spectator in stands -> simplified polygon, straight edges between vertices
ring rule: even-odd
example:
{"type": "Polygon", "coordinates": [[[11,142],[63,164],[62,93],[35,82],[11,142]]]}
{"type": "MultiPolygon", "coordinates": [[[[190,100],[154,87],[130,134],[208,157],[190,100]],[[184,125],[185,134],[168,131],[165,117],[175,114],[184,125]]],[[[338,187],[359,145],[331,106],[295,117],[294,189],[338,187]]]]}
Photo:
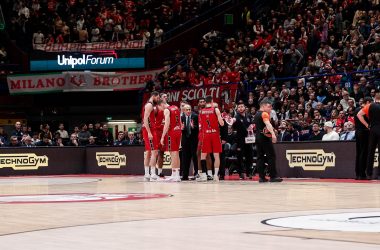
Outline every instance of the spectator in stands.
{"type": "Polygon", "coordinates": [[[312,126],[312,130],[308,140],[311,141],[318,141],[322,140],[322,139],[324,135],[325,134],[321,132],[320,125],[319,123],[314,123],[312,126]]]}
{"type": "Polygon", "coordinates": [[[60,147],[64,147],[65,146],[63,142],[63,139],[60,137],[58,137],[53,145],[56,146],[60,147]]]}
{"type": "Polygon", "coordinates": [[[331,121],[324,123],[324,129],[326,132],[325,136],[324,134],[322,140],[323,141],[335,141],[339,140],[339,134],[333,130],[334,126],[331,121]]]}
{"type": "Polygon", "coordinates": [[[353,123],[349,121],[345,123],[344,126],[343,132],[340,135],[340,140],[344,140],[345,141],[350,140],[354,140],[355,138],[355,128],[353,123]]]}
{"type": "Polygon", "coordinates": [[[42,140],[37,143],[36,146],[40,146],[43,147],[41,146],[45,147],[52,146],[52,144],[51,140],[48,135],[44,135],[42,140]]]}
{"type": "Polygon", "coordinates": [[[104,124],[102,128],[102,132],[100,134],[99,139],[99,143],[102,145],[108,146],[113,145],[113,141],[114,141],[112,133],[108,130],[108,128],[107,124],[104,124]]]}
{"type": "Polygon", "coordinates": [[[15,129],[12,133],[11,135],[16,137],[20,143],[21,139],[22,141],[23,132],[22,134],[21,123],[22,122],[18,121],[15,124],[15,129]]]}
{"type": "Polygon", "coordinates": [[[115,139],[114,146],[124,146],[126,144],[125,135],[123,131],[119,131],[118,133],[118,137],[116,141],[115,139]]]}
{"type": "Polygon", "coordinates": [[[135,137],[135,133],[130,131],[129,133],[128,131],[128,137],[126,139],[126,143],[124,144],[129,145],[138,145],[139,143],[135,137]]]}
{"type": "Polygon", "coordinates": [[[154,36],[154,45],[156,46],[161,44],[162,43],[164,31],[162,30],[158,24],[157,24],[153,32],[154,36]]]}
{"type": "Polygon", "coordinates": [[[21,145],[21,143],[19,141],[17,136],[13,136],[13,134],[10,139],[10,143],[7,145],[10,147],[20,147],[21,145]]]}
{"type": "Polygon", "coordinates": [[[35,147],[35,146],[33,142],[32,137],[28,136],[24,139],[23,143],[24,142],[22,146],[25,147],[35,147]]]}
{"type": "Polygon", "coordinates": [[[7,145],[8,143],[8,136],[4,130],[4,128],[0,126],[0,146],[7,145]]]}
{"type": "Polygon", "coordinates": [[[67,146],[79,146],[78,137],[77,139],[77,134],[73,133],[70,135],[70,139],[68,143],[67,142],[67,146]]]}
{"type": "Polygon", "coordinates": [[[87,144],[88,144],[88,140],[91,135],[92,134],[88,131],[87,130],[87,125],[85,124],[81,124],[80,129],[81,130],[78,134],[78,137],[79,145],[84,146],[87,144]]]}
{"type": "Polygon", "coordinates": [[[85,146],[89,147],[98,146],[96,143],[96,138],[94,136],[90,136],[89,138],[89,142],[88,140],[89,143],[85,146]]]}
{"type": "Polygon", "coordinates": [[[51,132],[50,133],[50,128],[49,124],[45,124],[42,126],[42,130],[39,135],[39,139],[42,141],[45,137],[49,138],[49,140],[52,140],[53,138],[53,136],[51,132]]]}
{"type": "Polygon", "coordinates": [[[59,130],[56,131],[56,133],[59,133],[60,138],[65,139],[69,139],[69,136],[67,131],[65,130],[64,125],[65,124],[61,123],[59,125],[59,130]]]}

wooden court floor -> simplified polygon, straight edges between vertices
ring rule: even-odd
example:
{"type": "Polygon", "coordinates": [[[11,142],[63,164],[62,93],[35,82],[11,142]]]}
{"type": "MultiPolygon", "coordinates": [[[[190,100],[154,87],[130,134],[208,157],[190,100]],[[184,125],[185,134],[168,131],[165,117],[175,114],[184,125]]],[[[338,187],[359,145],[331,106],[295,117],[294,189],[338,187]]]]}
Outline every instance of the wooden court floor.
{"type": "Polygon", "coordinates": [[[76,250],[99,249],[115,250],[124,249],[178,249],[182,250],[213,249],[346,249],[380,249],[380,181],[346,181],[286,180],[282,183],[269,183],[261,184],[251,181],[231,181],[200,183],[193,182],[173,183],[163,183],[143,182],[142,177],[110,176],[56,176],[52,177],[18,177],[0,178],[0,250],[46,250],[65,249],[76,250]]]}

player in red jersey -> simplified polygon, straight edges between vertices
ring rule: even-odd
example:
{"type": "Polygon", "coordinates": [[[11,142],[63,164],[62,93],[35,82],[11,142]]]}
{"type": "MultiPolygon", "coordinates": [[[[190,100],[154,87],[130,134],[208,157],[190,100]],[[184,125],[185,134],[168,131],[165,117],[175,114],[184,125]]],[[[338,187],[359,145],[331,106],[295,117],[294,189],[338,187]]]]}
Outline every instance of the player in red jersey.
{"type": "MultiPolygon", "coordinates": [[[[160,140],[161,139],[164,128],[165,117],[164,116],[164,111],[161,109],[157,107],[156,110],[156,117],[155,128],[157,136],[159,147],[157,157],[157,166],[158,176],[160,177],[164,177],[162,172],[163,164],[164,150],[165,152],[163,145],[161,145],[160,140]]],[[[160,100],[166,104],[167,104],[167,98],[168,98],[166,93],[161,93],[160,96],[160,100]]]]}
{"type": "Polygon", "coordinates": [[[214,180],[218,181],[218,175],[220,163],[220,159],[219,155],[222,151],[222,147],[220,137],[220,131],[219,126],[223,126],[224,122],[220,111],[217,107],[214,107],[212,96],[208,96],[205,98],[206,102],[206,107],[202,109],[199,113],[199,120],[201,128],[201,139],[202,143],[201,150],[201,164],[202,172],[198,181],[207,181],[207,165],[206,160],[207,154],[214,154],[214,170],[215,168],[214,180]]]}
{"type": "Polygon", "coordinates": [[[178,107],[173,105],[170,106],[162,101],[159,101],[159,107],[164,110],[165,121],[164,130],[160,141],[170,153],[171,156],[172,174],[168,181],[181,182],[180,174],[179,169],[180,171],[180,167],[179,148],[180,148],[182,131],[181,126],[181,116],[180,111],[178,107]]]}
{"type": "Polygon", "coordinates": [[[149,181],[152,177],[154,179],[158,179],[157,175],[155,174],[155,170],[157,154],[158,147],[156,134],[155,129],[155,114],[154,107],[160,99],[158,92],[152,92],[150,98],[147,103],[146,103],[142,112],[143,123],[142,127],[142,131],[143,137],[145,144],[145,156],[144,158],[145,180],[149,181]],[[151,168],[152,176],[150,175],[149,171],[149,167],[151,168]]]}

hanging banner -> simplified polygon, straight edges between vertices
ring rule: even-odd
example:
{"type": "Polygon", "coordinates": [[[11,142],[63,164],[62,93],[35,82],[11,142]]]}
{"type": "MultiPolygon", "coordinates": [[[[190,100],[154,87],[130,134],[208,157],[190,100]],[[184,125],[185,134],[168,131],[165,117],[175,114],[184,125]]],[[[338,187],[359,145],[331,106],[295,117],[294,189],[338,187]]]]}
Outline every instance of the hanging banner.
{"type": "MultiPolygon", "coordinates": [[[[181,101],[187,101],[192,107],[197,106],[199,98],[203,98],[209,95],[213,96],[213,99],[216,104],[217,102],[222,111],[226,109],[236,100],[238,84],[223,84],[221,85],[209,86],[197,88],[186,88],[174,90],[166,90],[161,92],[168,94],[168,103],[171,105],[175,105],[179,106],[181,101]]],[[[144,97],[144,104],[149,100],[150,94],[145,92],[144,97]]]]}
{"type": "Polygon", "coordinates": [[[85,91],[121,91],[141,89],[145,87],[147,81],[154,79],[164,69],[154,69],[156,70],[129,72],[67,72],[48,74],[26,75],[11,75],[7,77],[8,86],[10,94],[35,94],[49,92],[62,92],[85,91]]]}
{"type": "Polygon", "coordinates": [[[145,49],[145,42],[142,40],[137,40],[133,41],[129,41],[109,42],[82,43],[74,43],[52,44],[34,44],[33,46],[35,50],[39,50],[47,52],[81,52],[97,50],[120,50],[141,49],[145,49]]]}

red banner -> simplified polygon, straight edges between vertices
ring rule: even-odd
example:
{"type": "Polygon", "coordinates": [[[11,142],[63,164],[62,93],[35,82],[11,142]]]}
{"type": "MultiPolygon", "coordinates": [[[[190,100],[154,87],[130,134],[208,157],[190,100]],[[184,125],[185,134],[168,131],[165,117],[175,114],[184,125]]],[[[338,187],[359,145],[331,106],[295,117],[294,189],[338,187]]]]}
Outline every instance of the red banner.
{"type": "Polygon", "coordinates": [[[109,42],[105,42],[83,43],[75,43],[53,44],[33,44],[35,50],[41,50],[47,52],[79,52],[104,50],[108,51],[109,50],[122,50],[141,49],[145,49],[145,44],[143,40],[137,40],[133,41],[129,41],[109,42]]]}
{"type": "MultiPolygon", "coordinates": [[[[213,96],[214,103],[218,103],[221,110],[228,109],[232,102],[236,100],[238,84],[222,84],[224,85],[202,87],[200,88],[186,88],[174,90],[166,90],[161,92],[168,94],[168,104],[175,105],[179,106],[181,101],[185,101],[189,102],[192,107],[197,106],[199,98],[203,98],[209,95],[213,96]]],[[[144,93],[144,104],[149,100],[150,93],[144,93]]]]}
{"type": "Polygon", "coordinates": [[[10,75],[7,79],[10,94],[24,94],[29,93],[34,94],[55,91],[65,92],[72,91],[116,91],[141,89],[146,86],[146,82],[155,78],[164,69],[156,69],[152,70],[131,72],[91,72],[81,71],[65,72],[49,74],[17,75],[10,75]]]}

